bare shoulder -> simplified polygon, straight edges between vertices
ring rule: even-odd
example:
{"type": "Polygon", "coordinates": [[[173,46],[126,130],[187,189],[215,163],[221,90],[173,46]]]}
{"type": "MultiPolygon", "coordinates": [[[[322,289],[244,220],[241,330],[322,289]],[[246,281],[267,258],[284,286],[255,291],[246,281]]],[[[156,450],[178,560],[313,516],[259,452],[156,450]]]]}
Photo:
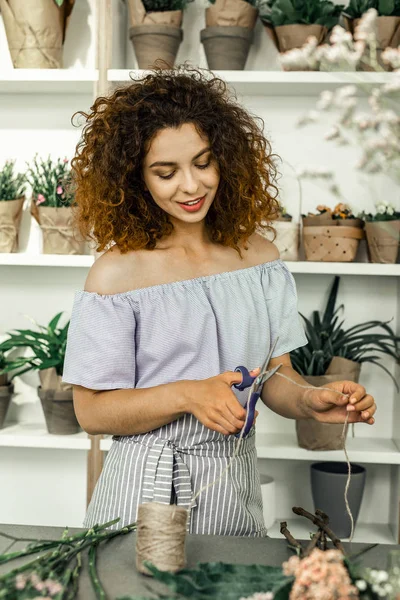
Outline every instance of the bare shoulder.
{"type": "Polygon", "coordinates": [[[136,252],[130,252],[122,254],[116,246],[113,247],[100,256],[92,266],[86,280],[84,289],[88,292],[94,292],[101,295],[108,295],[126,292],[140,286],[135,284],[135,273],[137,279],[140,279],[140,262],[136,252]]]}
{"type": "Polygon", "coordinates": [[[280,254],[278,249],[275,244],[271,242],[259,234],[255,233],[249,238],[248,242],[249,246],[252,250],[256,259],[257,259],[257,263],[271,262],[280,258],[280,254]]]}

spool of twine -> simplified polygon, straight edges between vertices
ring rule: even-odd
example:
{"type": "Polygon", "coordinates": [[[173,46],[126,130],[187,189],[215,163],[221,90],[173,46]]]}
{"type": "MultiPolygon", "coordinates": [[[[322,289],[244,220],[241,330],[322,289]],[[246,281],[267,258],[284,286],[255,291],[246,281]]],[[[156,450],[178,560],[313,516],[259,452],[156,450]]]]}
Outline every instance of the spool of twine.
{"type": "Polygon", "coordinates": [[[175,572],[185,567],[186,563],[185,550],[186,527],[188,516],[188,511],[181,507],[154,502],[139,505],[138,510],[136,541],[136,566],[139,572],[148,575],[152,575],[144,564],[147,560],[160,570],[165,571],[175,572]]]}

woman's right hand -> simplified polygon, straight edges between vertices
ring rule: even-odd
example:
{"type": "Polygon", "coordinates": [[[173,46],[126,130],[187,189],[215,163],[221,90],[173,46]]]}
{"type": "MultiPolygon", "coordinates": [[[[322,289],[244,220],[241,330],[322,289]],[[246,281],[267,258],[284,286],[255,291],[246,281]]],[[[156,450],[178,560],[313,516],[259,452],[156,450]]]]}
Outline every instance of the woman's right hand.
{"type": "MultiPolygon", "coordinates": [[[[242,382],[242,376],[240,372],[227,371],[216,376],[202,380],[195,380],[185,381],[187,397],[187,412],[191,413],[204,425],[208,428],[224,435],[229,435],[236,434],[241,431],[245,423],[246,417],[246,411],[240,403],[231,388],[231,385],[242,382]]],[[[252,377],[256,377],[260,371],[260,367],[249,372],[252,377]]],[[[256,418],[259,413],[256,411],[256,418]]]]}

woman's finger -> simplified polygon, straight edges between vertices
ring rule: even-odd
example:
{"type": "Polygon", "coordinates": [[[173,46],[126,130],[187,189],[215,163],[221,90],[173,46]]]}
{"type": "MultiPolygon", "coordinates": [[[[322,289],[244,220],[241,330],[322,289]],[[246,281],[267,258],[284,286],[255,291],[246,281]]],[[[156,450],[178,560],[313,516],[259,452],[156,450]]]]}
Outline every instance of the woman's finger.
{"type": "MultiPolygon", "coordinates": [[[[374,405],[376,410],[374,399],[371,395],[366,395],[363,399],[355,404],[348,403],[347,409],[351,411],[354,410],[360,412],[372,409],[374,405]]],[[[369,416],[372,416],[373,412],[372,414],[369,416]]]]}

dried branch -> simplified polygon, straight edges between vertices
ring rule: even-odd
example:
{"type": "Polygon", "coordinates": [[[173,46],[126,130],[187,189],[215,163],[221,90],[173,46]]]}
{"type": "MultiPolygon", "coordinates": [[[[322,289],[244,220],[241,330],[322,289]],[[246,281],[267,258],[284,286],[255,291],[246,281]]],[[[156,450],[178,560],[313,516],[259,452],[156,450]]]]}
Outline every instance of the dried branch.
{"type": "Polygon", "coordinates": [[[287,528],[287,523],[288,522],[284,521],[280,523],[280,532],[288,541],[291,546],[299,550],[300,556],[300,558],[302,558],[304,553],[304,550],[302,545],[295,539],[287,528]]]}
{"type": "Polygon", "coordinates": [[[317,516],[312,514],[300,507],[293,507],[292,509],[295,514],[302,516],[308,519],[312,522],[319,528],[323,530],[326,534],[332,541],[336,548],[341,551],[344,555],[346,554],[343,546],[341,541],[323,520],[317,516]]]}

